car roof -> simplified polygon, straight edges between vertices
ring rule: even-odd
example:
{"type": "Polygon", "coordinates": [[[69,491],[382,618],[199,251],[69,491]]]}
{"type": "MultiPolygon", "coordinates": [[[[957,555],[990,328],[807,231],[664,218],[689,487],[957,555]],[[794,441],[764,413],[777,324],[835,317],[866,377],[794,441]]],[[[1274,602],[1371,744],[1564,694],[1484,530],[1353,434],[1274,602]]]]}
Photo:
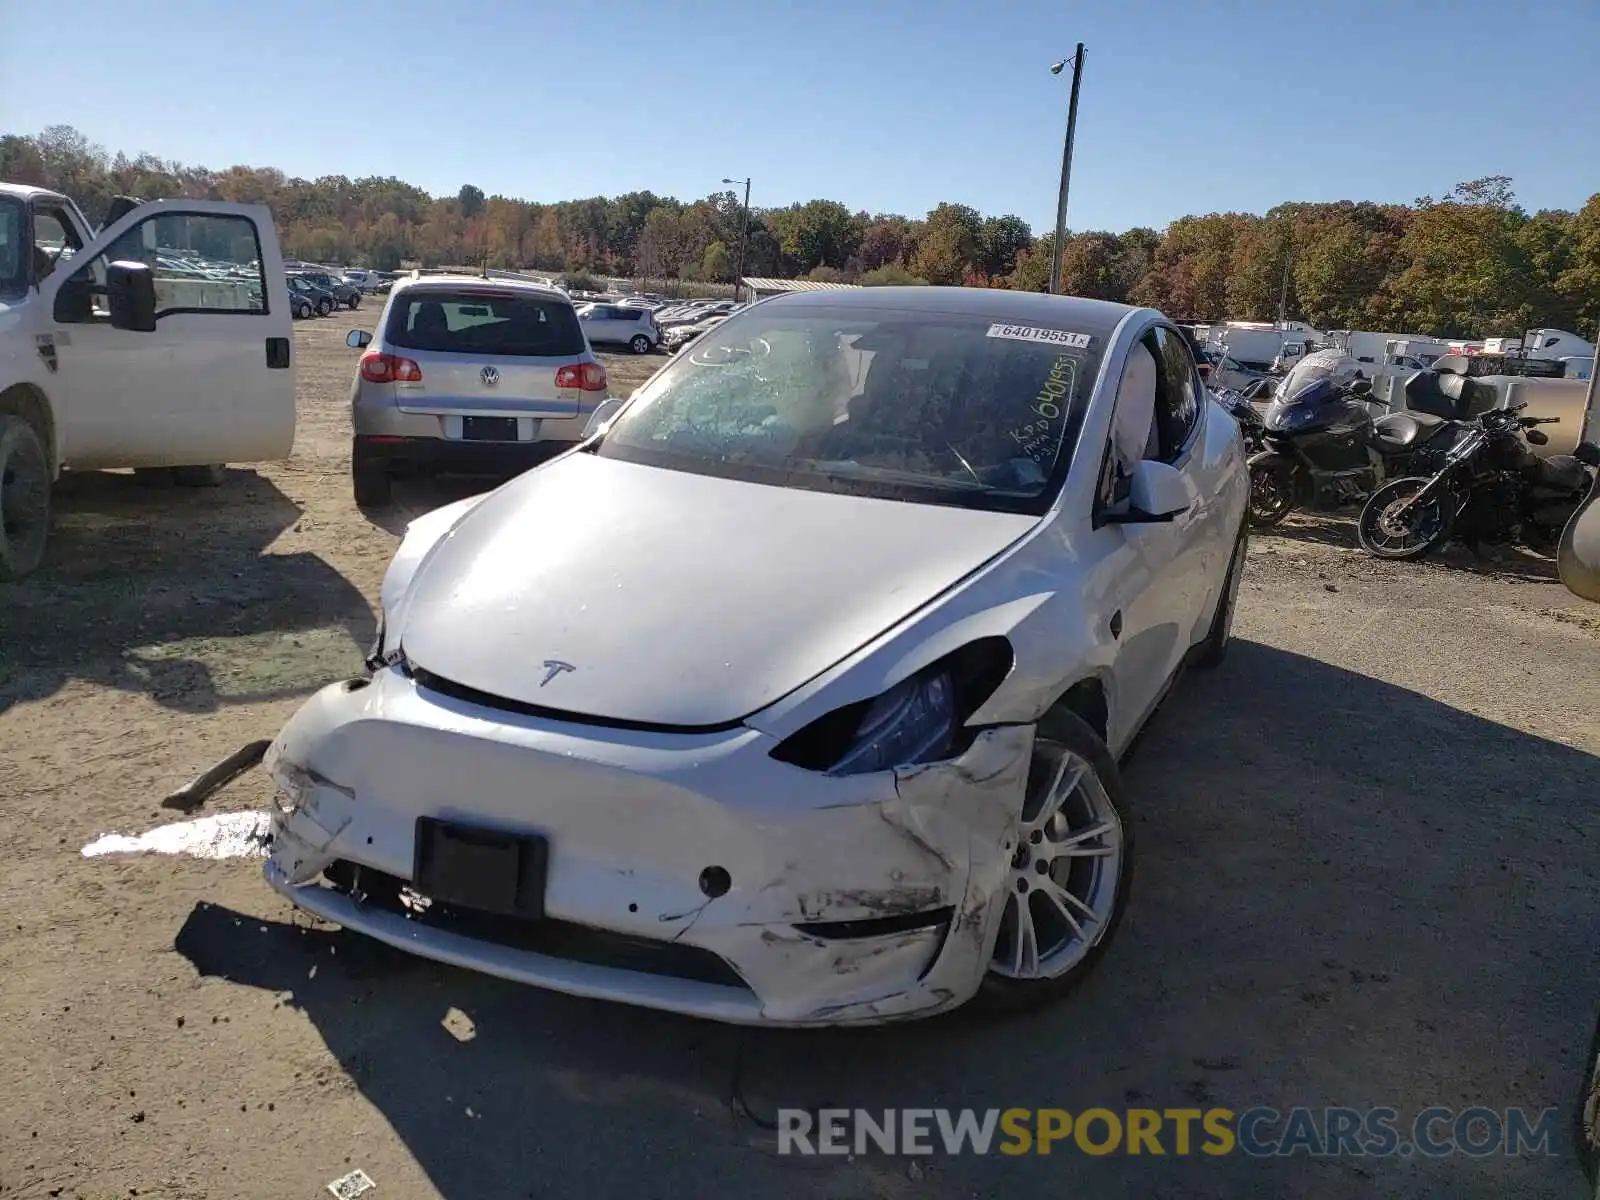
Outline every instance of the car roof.
{"type": "Polygon", "coordinates": [[[422,290],[459,291],[466,287],[496,292],[516,291],[571,303],[571,298],[559,289],[530,281],[499,279],[466,274],[454,275],[435,274],[419,277],[402,277],[396,280],[392,295],[403,291],[422,290]]]}
{"type": "Polygon", "coordinates": [[[978,288],[927,286],[887,286],[833,291],[789,293],[771,298],[764,303],[778,303],[787,309],[813,308],[835,310],[842,308],[884,309],[935,314],[989,317],[1011,323],[1036,322],[1052,328],[1075,322],[1101,329],[1114,328],[1135,306],[1087,298],[1018,291],[978,288]]]}

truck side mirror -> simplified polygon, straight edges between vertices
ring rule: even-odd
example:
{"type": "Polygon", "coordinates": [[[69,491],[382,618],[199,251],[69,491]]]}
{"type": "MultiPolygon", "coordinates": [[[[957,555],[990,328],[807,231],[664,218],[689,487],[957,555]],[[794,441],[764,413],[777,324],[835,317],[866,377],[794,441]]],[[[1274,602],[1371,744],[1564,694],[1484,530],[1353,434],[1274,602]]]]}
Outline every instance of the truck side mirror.
{"type": "Polygon", "coordinates": [[[156,328],[156,299],[153,273],[150,267],[140,262],[118,261],[107,265],[107,299],[111,325],[115,328],[136,332],[153,332],[156,328]]]}

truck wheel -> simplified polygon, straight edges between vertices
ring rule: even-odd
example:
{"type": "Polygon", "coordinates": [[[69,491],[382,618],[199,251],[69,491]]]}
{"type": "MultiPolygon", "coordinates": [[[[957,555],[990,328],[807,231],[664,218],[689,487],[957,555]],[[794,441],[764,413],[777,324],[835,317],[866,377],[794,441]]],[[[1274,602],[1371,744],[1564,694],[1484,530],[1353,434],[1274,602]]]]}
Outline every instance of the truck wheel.
{"type": "Polygon", "coordinates": [[[172,469],[173,479],[178,486],[187,487],[215,487],[223,485],[226,475],[225,464],[212,464],[176,467],[172,469]]]}
{"type": "Polygon", "coordinates": [[[16,415],[0,414],[0,581],[20,579],[37,568],[43,557],[50,519],[51,483],[48,459],[38,434],[26,420],[16,415]]]}

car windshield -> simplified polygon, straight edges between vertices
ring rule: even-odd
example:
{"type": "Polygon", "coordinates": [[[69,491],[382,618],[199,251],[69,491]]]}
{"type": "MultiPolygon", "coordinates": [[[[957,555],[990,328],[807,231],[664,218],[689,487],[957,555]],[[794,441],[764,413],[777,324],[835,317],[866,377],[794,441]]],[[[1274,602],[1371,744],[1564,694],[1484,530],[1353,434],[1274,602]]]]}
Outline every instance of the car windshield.
{"type": "Polygon", "coordinates": [[[464,289],[459,291],[430,289],[404,294],[393,305],[386,329],[386,340],[397,347],[432,352],[535,357],[564,357],[582,354],[588,343],[570,303],[531,294],[464,289]]]}
{"type": "Polygon", "coordinates": [[[999,324],[976,315],[807,304],[801,308],[761,305],[717,325],[640,390],[594,449],[601,456],[776,485],[995,510],[1043,513],[1058,490],[1097,373],[1105,336],[999,324]]]}
{"type": "Polygon", "coordinates": [[[20,295],[26,290],[28,275],[28,257],[25,253],[23,207],[20,202],[12,198],[0,197],[0,295],[20,295]]]}

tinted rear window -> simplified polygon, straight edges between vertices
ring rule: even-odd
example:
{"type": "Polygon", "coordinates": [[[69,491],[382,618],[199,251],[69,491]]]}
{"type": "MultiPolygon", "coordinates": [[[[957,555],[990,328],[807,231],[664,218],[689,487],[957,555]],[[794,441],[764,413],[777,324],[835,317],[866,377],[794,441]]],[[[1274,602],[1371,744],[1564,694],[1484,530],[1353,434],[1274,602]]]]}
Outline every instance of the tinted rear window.
{"type": "Polygon", "coordinates": [[[504,293],[446,292],[430,290],[401,296],[395,303],[386,332],[386,340],[395,346],[422,351],[533,357],[555,357],[582,354],[587,342],[571,305],[542,297],[504,293]]]}

